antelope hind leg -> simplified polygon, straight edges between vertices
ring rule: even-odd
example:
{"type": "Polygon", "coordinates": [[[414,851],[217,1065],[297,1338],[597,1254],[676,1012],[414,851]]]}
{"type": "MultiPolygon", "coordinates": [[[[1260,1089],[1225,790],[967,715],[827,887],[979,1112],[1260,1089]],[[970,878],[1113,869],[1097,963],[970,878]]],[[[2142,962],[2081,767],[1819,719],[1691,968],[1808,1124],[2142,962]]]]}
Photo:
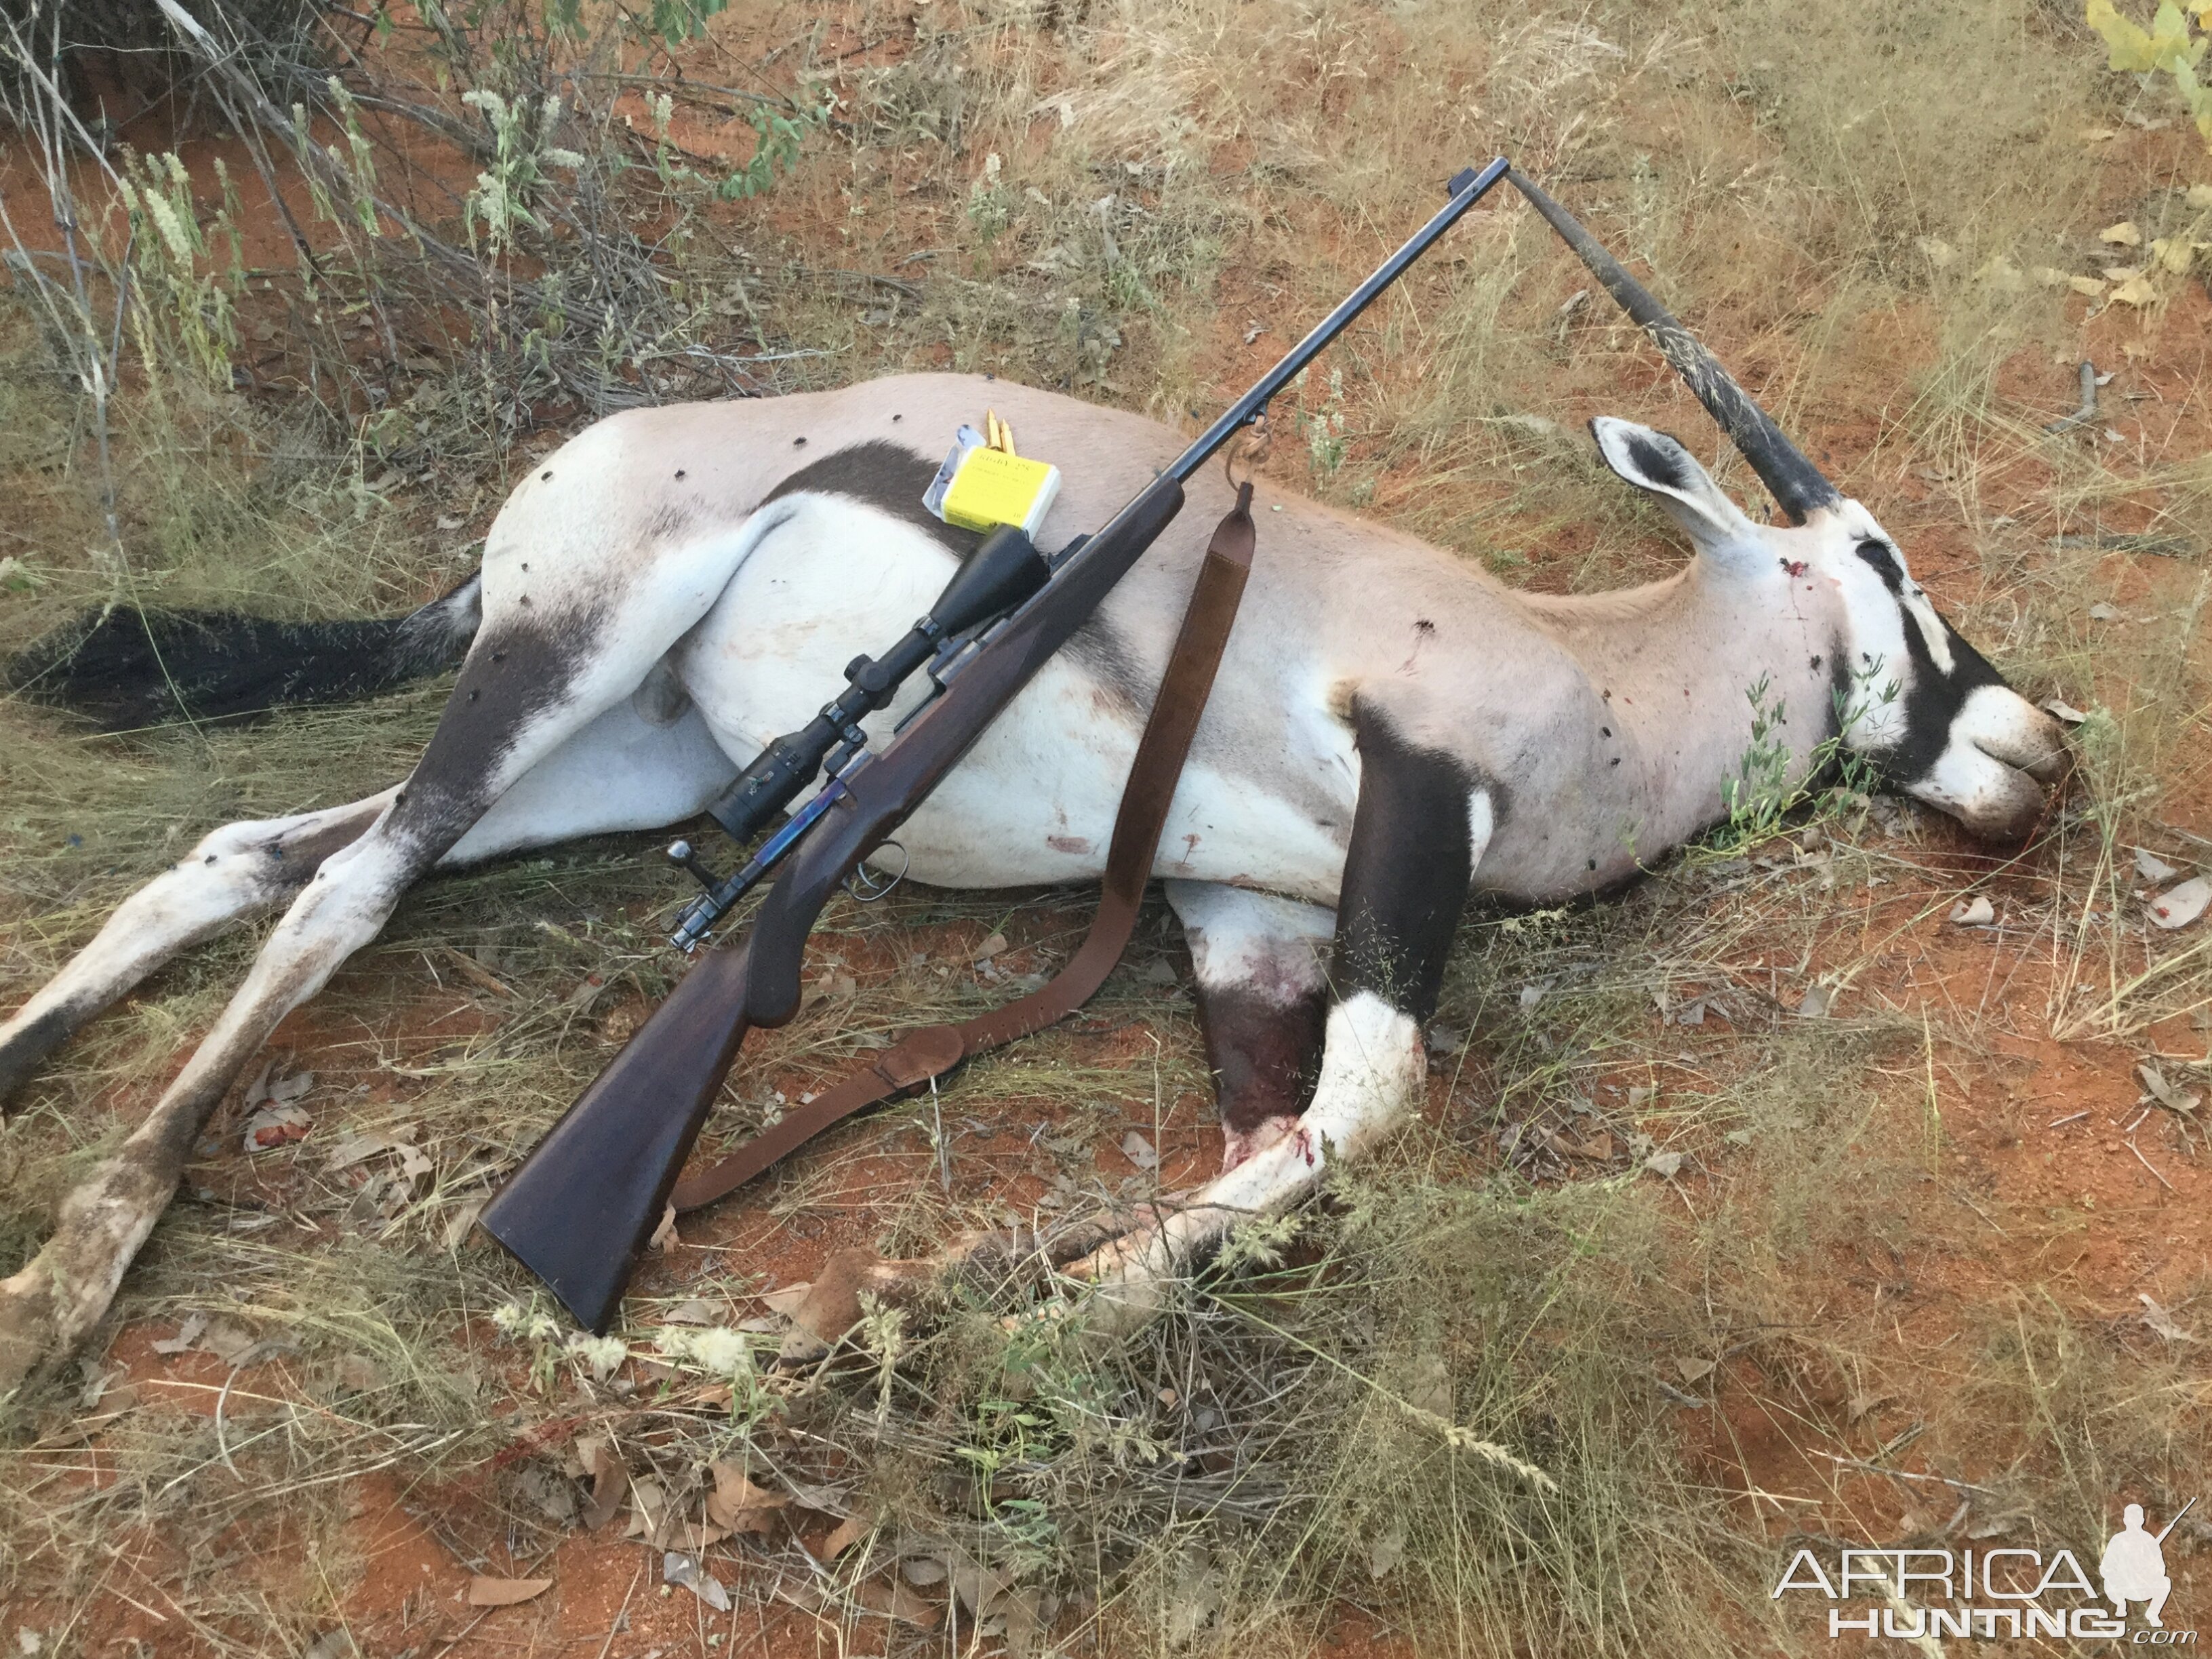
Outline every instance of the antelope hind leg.
{"type": "Polygon", "coordinates": [[[368,830],[324,860],[276,927],[225,1012],[137,1130],[64,1201],[53,1234],[33,1261],[0,1285],[0,1391],[69,1353],[100,1321],[130,1262],[163,1211],[209,1115],[279,1019],[319,991],[345,957],[374,937],[406,888],[450,852],[469,858],[635,821],[638,811],[681,817],[695,810],[734,773],[694,710],[666,721],[648,721],[623,705],[627,691],[579,701],[563,698],[560,685],[513,685],[516,706],[503,712],[494,702],[501,676],[480,688],[471,680],[493,650],[517,651],[514,632],[486,632],[419,767],[368,830]],[[533,767],[571,744],[583,728],[592,736],[532,778],[533,767]],[[501,798],[517,783],[518,810],[501,812],[501,798]]]}
{"type": "Polygon", "coordinates": [[[125,899],[91,941],[0,1027],[0,1108],[70,1036],[184,950],[212,936],[230,923],[297,892],[333,852],[356,840],[387,806],[396,787],[348,805],[270,820],[235,823],[211,832],[183,860],[125,899]]]}

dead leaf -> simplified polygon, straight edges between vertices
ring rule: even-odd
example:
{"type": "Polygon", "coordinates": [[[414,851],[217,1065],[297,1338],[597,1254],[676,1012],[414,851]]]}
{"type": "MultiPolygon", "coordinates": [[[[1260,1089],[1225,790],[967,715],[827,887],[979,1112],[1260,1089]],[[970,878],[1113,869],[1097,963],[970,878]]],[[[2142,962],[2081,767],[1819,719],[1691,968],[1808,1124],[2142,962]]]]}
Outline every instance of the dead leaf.
{"type": "Polygon", "coordinates": [[[1644,1168],[1662,1177],[1671,1179],[1678,1175],[1686,1159],[1685,1153],[1673,1151],[1658,1151],[1650,1154],[1645,1160],[1644,1168]]]}
{"type": "Polygon", "coordinates": [[[2200,183],[2189,186],[2185,199],[2190,208],[2197,210],[2212,210],[2212,183],[2200,183]]]}
{"type": "Polygon", "coordinates": [[[2147,1062],[2137,1065],[2136,1073],[2148,1091],[2149,1097],[2161,1105],[2185,1117],[2193,1115],[2203,1100],[2200,1093],[2183,1093],[2166,1078],[2160,1068],[2147,1062]]]}
{"type": "Polygon", "coordinates": [[[2100,602],[2090,606],[2087,613],[2091,619],[2100,621],[2123,620],[2123,613],[2109,603],[2100,602]]]}
{"type": "Polygon", "coordinates": [[[799,1282],[772,1291],[763,1292],[758,1298],[773,1312],[787,1319],[794,1316],[805,1303],[811,1289],[811,1282],[799,1282]]]}
{"type": "Polygon", "coordinates": [[[1977,895],[1970,900],[1955,904],[1950,914],[1950,921],[1955,926],[1980,927],[1992,925],[1996,918],[1993,906],[1987,896],[1977,895]]]}
{"type": "Polygon", "coordinates": [[[1716,1368],[1715,1362],[1706,1358],[1687,1356],[1676,1357],[1674,1363],[1678,1374],[1685,1383],[1695,1384],[1711,1374],[1716,1368]]]}
{"type": "Polygon", "coordinates": [[[677,1230],[677,1210],[672,1203],[667,1206],[659,1224],[649,1240],[650,1248],[656,1251],[664,1252],[681,1245],[683,1242],[677,1230]]]}
{"type": "Polygon", "coordinates": [[[1396,1516],[1368,1544],[1368,1566],[1371,1577],[1379,1580],[1387,1576],[1402,1559],[1407,1539],[1407,1528],[1402,1516],[1396,1516]]]}
{"type": "Polygon", "coordinates": [[[155,1340],[151,1345],[154,1352],[167,1356],[180,1354],[192,1348],[208,1322],[205,1315],[196,1313],[187,1316],[173,1337],[155,1340]]]}
{"type": "Polygon", "coordinates": [[[811,1553],[817,1559],[824,1563],[831,1563],[872,1529],[873,1522],[857,1514],[845,1518],[811,1553]]]}
{"type": "Polygon", "coordinates": [[[443,1245],[448,1249],[457,1249],[475,1226],[488,1200],[487,1196],[477,1196],[461,1204],[447,1226],[443,1237],[443,1245]]]}
{"type": "Polygon", "coordinates": [[[1846,1406],[1849,1422],[1856,1424],[1888,1397],[1869,1392],[1860,1392],[1852,1396],[1846,1406]]]}
{"type": "Polygon", "coordinates": [[[204,1350],[214,1353],[227,1364],[238,1367],[258,1345],[258,1340],[253,1334],[228,1322],[218,1320],[210,1322],[198,1345],[204,1350]]]}
{"type": "Polygon", "coordinates": [[[2179,884],[2152,901],[2149,906],[2150,918],[2155,926],[2166,930],[2179,929],[2197,921],[2212,902],[2212,883],[2199,876],[2179,884]]]}
{"type": "Polygon", "coordinates": [[[727,1612],[732,1605],[727,1588],[703,1569],[695,1555],[671,1550],[664,1553],[664,1583],[690,1589],[695,1595],[719,1612],[727,1612]]]}
{"type": "Polygon", "coordinates": [[[2142,240],[2141,231],[2133,222],[2123,221],[2106,228],[2099,233],[2099,240],[2105,243],[2131,247],[2141,246],[2142,240]]]}
{"type": "Polygon", "coordinates": [[[2179,873],[2178,868],[2142,847],[2136,847],[2134,850],[2134,866],[2138,878],[2147,883],[2156,884],[2166,882],[2179,873]]]}
{"type": "Polygon", "coordinates": [[[627,1471],[609,1442],[596,1439],[579,1448],[584,1465],[593,1479],[592,1491],[584,1513],[584,1526],[593,1532],[604,1528],[619,1510],[628,1490],[627,1471]]]}
{"type": "Polygon", "coordinates": [[[2100,278],[2077,275],[2068,277],[2068,286],[2075,293],[2094,298],[2101,296],[2106,285],[2100,278]]]}
{"type": "Polygon", "coordinates": [[[2113,292],[2112,298],[2115,302],[2137,307],[2148,307],[2158,302],[2161,296],[2147,275],[2138,272],[2127,277],[2113,292]]]}
{"type": "Polygon", "coordinates": [[[658,1532],[667,1513],[669,1501],[665,1489],[652,1477],[641,1477],[629,1484],[630,1516],[623,1534],[623,1537],[643,1536],[649,1539],[658,1532]]]}
{"type": "Polygon", "coordinates": [[[833,969],[822,975],[809,986],[805,1005],[811,1008],[825,1003],[848,1000],[857,996],[859,988],[854,976],[841,969],[833,969]]]}
{"type": "Polygon", "coordinates": [[[1034,1589],[1020,1589],[1009,1594],[1002,1607],[1007,1659],[1034,1659],[1043,1626],[1038,1595],[1034,1589]]]}
{"type": "Polygon", "coordinates": [[[1447,1419],[1452,1415],[1454,1402],[1451,1382],[1447,1364],[1440,1352],[1428,1352],[1416,1355],[1410,1369],[1403,1394],[1407,1403],[1417,1410],[1447,1419]]]}
{"type": "Polygon", "coordinates": [[[1808,1018],[1827,1018],[1831,1012],[1834,998],[1833,988],[1817,982],[1808,987],[1795,1012],[1796,1017],[1808,1018]]]}
{"type": "Polygon", "coordinates": [[[278,1104],[289,1103],[305,1096],[313,1086],[316,1076],[311,1070],[297,1073],[266,1085],[265,1099],[278,1104]]]}
{"type": "Polygon", "coordinates": [[[1009,941],[1002,933],[994,932],[976,948],[972,960],[979,965],[1009,949],[1009,941]]]}
{"type": "Polygon", "coordinates": [[[696,1297],[684,1301],[662,1316],[667,1323],[712,1327],[723,1322],[719,1310],[704,1298],[696,1297]]]}
{"type": "Polygon", "coordinates": [[[264,1107],[250,1115],[244,1127],[242,1140],[244,1149],[250,1153],[270,1151],[306,1138],[313,1127],[313,1119],[303,1109],[292,1104],[264,1107]]]}
{"type": "Polygon", "coordinates": [[[2188,240],[2179,238],[2160,238],[2149,244],[2153,264],[2174,275],[2186,275],[2196,258],[2196,248],[2188,240]]]}
{"type": "Polygon", "coordinates": [[[789,1504],[789,1496],[760,1487],[750,1481],[742,1467],[727,1460],[719,1460],[709,1466],[715,1489],[706,1499],[705,1511],[709,1520],[735,1534],[765,1534],[772,1527],[776,1511],[789,1504]]]}
{"type": "Polygon", "coordinates": [[[948,1575],[946,1566],[941,1559],[929,1556],[910,1556],[902,1561],[900,1570],[902,1576],[908,1583],[920,1587],[927,1587],[943,1583],[948,1575]]]}
{"type": "Polygon", "coordinates": [[[357,1392],[374,1392],[385,1387],[388,1380],[383,1366],[372,1358],[358,1353],[346,1353],[340,1358],[335,1369],[336,1379],[341,1388],[357,1392]]]}
{"type": "Polygon", "coordinates": [[[1159,1161],[1158,1152],[1140,1133],[1133,1129],[1124,1135],[1119,1148],[1127,1159],[1139,1169],[1152,1170],[1158,1167],[1159,1161]]]}
{"type": "Polygon", "coordinates": [[[513,1605],[532,1599],[550,1587],[554,1581],[550,1578],[532,1579],[511,1579],[479,1576],[471,1577],[467,1592],[467,1605],[477,1607],[495,1607],[513,1605]]]}
{"type": "Polygon", "coordinates": [[[2168,1311],[2165,1310],[2147,1292],[2138,1292],[2138,1297],[2146,1310],[2141,1322],[2155,1334],[2168,1341],[2191,1342],[2197,1340],[2176,1322],[2168,1311]]]}
{"type": "Polygon", "coordinates": [[[933,1629],[943,1620],[944,1608],[894,1579],[889,1583],[871,1579],[864,1582],[854,1591],[854,1597],[871,1610],[926,1629],[933,1629]]]}
{"type": "Polygon", "coordinates": [[[2073,725],[2079,725],[2087,718],[2087,714],[2074,707],[2055,696],[2045,700],[2039,707],[2063,723],[2073,725]]]}

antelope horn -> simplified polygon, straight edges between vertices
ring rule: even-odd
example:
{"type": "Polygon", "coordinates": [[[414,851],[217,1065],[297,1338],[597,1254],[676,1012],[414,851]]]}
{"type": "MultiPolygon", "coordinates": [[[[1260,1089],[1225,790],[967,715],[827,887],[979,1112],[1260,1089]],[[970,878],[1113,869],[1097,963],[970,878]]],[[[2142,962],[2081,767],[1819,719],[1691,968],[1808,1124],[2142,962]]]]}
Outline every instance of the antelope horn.
{"type": "Polygon", "coordinates": [[[1508,176],[1614,299],[1647,333],[1729,438],[1793,523],[1802,524],[1812,512],[1837,504],[1840,493],[1783,434],[1774,422],[1709,352],[1568,213],[1546,192],[1515,168],[1508,176]]]}

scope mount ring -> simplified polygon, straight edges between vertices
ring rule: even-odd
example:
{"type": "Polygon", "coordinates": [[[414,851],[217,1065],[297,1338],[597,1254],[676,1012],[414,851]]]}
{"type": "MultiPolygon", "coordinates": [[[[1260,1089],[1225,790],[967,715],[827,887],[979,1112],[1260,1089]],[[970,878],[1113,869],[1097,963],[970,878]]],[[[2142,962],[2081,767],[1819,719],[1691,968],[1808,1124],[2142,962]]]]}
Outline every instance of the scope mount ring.
{"type": "Polygon", "coordinates": [[[882,846],[897,848],[902,857],[900,871],[885,880],[878,880],[871,874],[866,859],[856,866],[846,884],[856,901],[863,903],[877,902],[884,897],[902,881],[910,865],[910,855],[902,843],[895,840],[886,840],[882,846]]]}

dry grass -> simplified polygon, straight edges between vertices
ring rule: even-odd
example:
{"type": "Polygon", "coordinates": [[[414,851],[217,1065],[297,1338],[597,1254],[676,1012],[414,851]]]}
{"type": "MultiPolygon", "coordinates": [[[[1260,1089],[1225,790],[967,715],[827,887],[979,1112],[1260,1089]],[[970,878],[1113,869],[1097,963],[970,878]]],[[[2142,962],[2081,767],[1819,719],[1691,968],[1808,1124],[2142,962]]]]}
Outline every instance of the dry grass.
{"type": "MultiPolygon", "coordinates": [[[[668,980],[653,910],[675,896],[636,839],[587,844],[427,884],[276,1047],[313,1072],[317,1136],[243,1180],[221,1158],[159,1231],[118,1310],[128,1343],[212,1311],[276,1345],[235,1375],[222,1416],[140,1407],[81,1443],[63,1393],[16,1401],[0,1583],[61,1652],[154,1594],[208,1651],[297,1651],[343,1622],[362,1572],[344,1498],[371,1471],[394,1476],[459,1561],[519,1571],[561,1547],[580,1492],[562,1462],[580,1422],[685,1501],[718,1455],[836,1488],[882,1525],[829,1571],[781,1534],[715,1553],[744,1598],[797,1600],[860,1644],[943,1645],[866,1612],[894,1556],[981,1562],[1113,1651],[1304,1651],[1347,1618],[1426,1651],[1637,1654],[1817,1650],[1764,1593],[1793,1540],[1895,1541],[1984,1525],[2090,1540],[2123,1489],[2166,1508],[2208,1474],[2202,1346],[2163,1341],[2063,1267],[2070,1248],[2157,1218],[1996,1199],[1978,1126],[2037,1129],[2054,1035],[2109,1068],[2179,1042],[2212,1000],[2212,956],[2141,925],[2131,848],[2197,859],[2203,682],[2198,568],[2081,541],[2117,531],[2204,543],[2212,516],[2197,364],[2120,358],[2107,406],[2127,442],[2042,434],[2069,400],[2079,302],[1998,269],[2087,270],[2105,222],[2175,228],[2179,192],[2104,160],[2076,134],[2121,114],[2065,11],[2041,5],[1489,8],[868,3],[829,17],[750,15],[687,59],[699,82],[837,92],[840,122],[776,191],[670,257],[748,349],[775,349],[793,385],[933,363],[990,369],[1175,417],[1215,404],[1429,209],[1442,178],[1498,150],[1556,181],[1890,526],[1963,626],[2025,689],[2088,708],[2077,793],[2033,853],[1993,869],[1911,811],[1826,797],[1766,844],[1693,849],[1626,896],[1565,912],[1468,917],[1438,1016],[1438,1108],[1372,1168],[1121,1349],[1000,1326],[1005,1294],[865,1332],[852,1374],[772,1387],[757,1372],[605,1382],[489,1322],[528,1284],[457,1225],[668,980]],[[1942,919],[1967,890],[1997,899],[2002,927],[1966,951],[1942,919]],[[330,1135],[404,1130],[427,1171],[395,1147],[332,1171],[330,1135]],[[1969,1498],[1849,1468],[1838,1457],[1968,1481],[1969,1498]],[[1452,1427],[1540,1468],[1553,1491],[1451,1441],[1452,1427]],[[1834,992],[1831,1018],[1796,1017],[1814,986],[1834,992]]],[[[1517,209],[1483,216],[1310,377],[1273,465],[1284,478],[1547,588],[1603,589],[1672,566],[1658,523],[1583,456],[1575,422],[1605,409],[1680,430],[1743,493],[1704,421],[1610,316],[1557,313],[1580,279],[1517,209]]],[[[319,615],[399,607],[464,567],[508,468],[544,435],[502,434],[416,386],[432,432],[397,468],[311,409],[210,396],[122,405],[126,548],[141,594],[319,615]]],[[[1055,1032],[842,1136],[747,1203],[763,1244],[805,1255],[852,1238],[914,1253],[969,1227],[1150,1193],[1108,1152],[1126,1129],[1201,1146],[1202,1059],[1190,1006],[1145,972],[1176,951],[1160,915],[1091,1012],[1100,1028],[1145,1022],[1144,1053],[1055,1032]]],[[[182,841],[221,821],[366,793],[404,769],[439,705],[436,688],[238,733],[173,730],[101,741],[0,708],[6,981],[23,994],[182,841]]],[[[997,928],[1036,972],[1073,945],[1080,896],[901,893],[830,915],[814,965],[855,980],[764,1046],[731,1090],[732,1130],[888,1032],[1002,999],[967,953],[997,928]]],[[[205,1025],[254,943],[251,929],[190,957],[64,1051],[6,1130],[0,1268],[28,1255],[49,1206],[205,1025]]],[[[0,633],[16,643],[112,586],[74,405],[20,320],[0,381],[0,454],[22,513],[0,633]]],[[[758,1257],[698,1249],[661,1270],[624,1334],[641,1356],[690,1297],[749,1310],[758,1257]]],[[[2161,1111],[2139,1144],[2178,1171],[2206,1152],[2197,1126],[2161,1111]]],[[[2165,1305],[2201,1330],[2204,1285],[2169,1279],[2165,1305]]]]}

